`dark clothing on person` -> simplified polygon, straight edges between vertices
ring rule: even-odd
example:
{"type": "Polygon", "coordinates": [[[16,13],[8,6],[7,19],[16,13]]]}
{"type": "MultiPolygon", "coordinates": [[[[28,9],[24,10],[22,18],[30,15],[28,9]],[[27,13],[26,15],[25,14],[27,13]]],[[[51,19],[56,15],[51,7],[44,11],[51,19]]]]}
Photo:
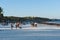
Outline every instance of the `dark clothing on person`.
{"type": "Polygon", "coordinates": [[[11,24],[11,29],[14,27],[12,23],[11,24]]]}

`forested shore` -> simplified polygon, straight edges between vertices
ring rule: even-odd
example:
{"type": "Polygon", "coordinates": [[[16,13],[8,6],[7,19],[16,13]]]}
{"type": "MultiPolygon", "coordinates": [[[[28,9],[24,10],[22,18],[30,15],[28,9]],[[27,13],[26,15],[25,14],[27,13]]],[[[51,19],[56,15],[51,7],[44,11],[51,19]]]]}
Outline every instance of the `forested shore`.
{"type": "Polygon", "coordinates": [[[31,17],[31,16],[26,17],[22,17],[10,16],[4,16],[3,12],[3,8],[0,7],[0,22],[9,22],[7,23],[11,22],[15,23],[16,22],[22,22],[20,23],[29,22],[31,23],[32,22],[42,23],[54,21],[60,21],[60,19],[53,19],[40,17],[33,17],[35,16],[31,17]]]}

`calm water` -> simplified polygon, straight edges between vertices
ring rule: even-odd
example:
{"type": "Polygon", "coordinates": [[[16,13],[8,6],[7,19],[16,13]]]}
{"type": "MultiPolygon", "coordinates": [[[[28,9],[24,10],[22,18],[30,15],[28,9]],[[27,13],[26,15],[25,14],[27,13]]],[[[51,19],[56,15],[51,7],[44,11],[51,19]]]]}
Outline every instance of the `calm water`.
{"type": "MultiPolygon", "coordinates": [[[[17,29],[13,30],[0,30],[0,40],[60,40],[60,29],[22,29],[16,30],[17,29]]],[[[39,25],[40,28],[43,27],[43,28],[46,27],[53,27],[51,26],[43,25],[39,25]]],[[[8,27],[9,26],[5,26],[4,27],[8,27]]],[[[3,27],[3,26],[0,26],[1,27],[3,27]]],[[[24,27],[25,27],[25,26],[24,25],[24,27]]]]}

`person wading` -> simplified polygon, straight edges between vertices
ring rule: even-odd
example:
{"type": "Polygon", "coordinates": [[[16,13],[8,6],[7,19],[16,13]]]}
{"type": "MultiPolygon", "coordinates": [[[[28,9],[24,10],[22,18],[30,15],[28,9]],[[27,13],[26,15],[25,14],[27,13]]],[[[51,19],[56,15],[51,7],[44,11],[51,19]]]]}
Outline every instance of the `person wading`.
{"type": "Polygon", "coordinates": [[[18,21],[16,24],[16,29],[18,28],[22,28],[20,26],[20,23],[18,21]]]}
{"type": "Polygon", "coordinates": [[[37,23],[34,23],[34,26],[37,27],[37,23]]]}
{"type": "Polygon", "coordinates": [[[13,29],[14,25],[13,27],[13,23],[11,23],[11,29],[13,29]]]}
{"type": "Polygon", "coordinates": [[[33,26],[31,27],[34,27],[34,23],[30,24],[33,26]]]}

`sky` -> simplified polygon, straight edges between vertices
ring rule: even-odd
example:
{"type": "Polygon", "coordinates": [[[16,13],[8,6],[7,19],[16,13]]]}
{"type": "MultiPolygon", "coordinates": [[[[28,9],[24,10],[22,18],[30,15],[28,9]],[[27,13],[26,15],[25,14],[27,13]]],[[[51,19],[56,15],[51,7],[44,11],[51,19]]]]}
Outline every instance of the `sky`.
{"type": "Polygon", "coordinates": [[[3,12],[4,16],[15,16],[19,17],[32,16],[42,17],[47,18],[55,18],[53,19],[57,18],[55,19],[60,19],[60,0],[0,0],[0,7],[4,8],[3,9],[3,12]]]}

